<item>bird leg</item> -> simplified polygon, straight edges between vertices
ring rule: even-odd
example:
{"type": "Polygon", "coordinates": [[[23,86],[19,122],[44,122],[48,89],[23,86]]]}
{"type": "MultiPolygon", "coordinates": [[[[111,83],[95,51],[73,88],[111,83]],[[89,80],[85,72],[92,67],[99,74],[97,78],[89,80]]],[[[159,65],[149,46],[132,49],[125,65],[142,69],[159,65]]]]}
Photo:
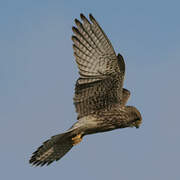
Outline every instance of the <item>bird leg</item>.
{"type": "Polygon", "coordinates": [[[82,136],[83,135],[80,134],[76,135],[76,136],[72,138],[73,144],[74,145],[76,145],[82,141],[82,136]]]}

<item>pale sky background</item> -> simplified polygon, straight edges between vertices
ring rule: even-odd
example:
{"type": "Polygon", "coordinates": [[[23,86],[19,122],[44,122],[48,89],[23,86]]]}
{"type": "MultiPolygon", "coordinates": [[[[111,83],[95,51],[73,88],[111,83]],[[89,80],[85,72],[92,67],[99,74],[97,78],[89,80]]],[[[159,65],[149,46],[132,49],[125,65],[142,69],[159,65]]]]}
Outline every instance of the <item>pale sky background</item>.
{"type": "Polygon", "coordinates": [[[83,0],[55,0],[51,1],[43,0],[0,0],[0,123],[0,179],[5,180],[17,179],[22,180],[52,179],[105,180],[113,179],[132,180],[179,180],[180,176],[180,121],[179,117],[180,105],[180,0],[175,0],[135,0],[115,0],[105,1],[91,0],[87,1],[83,0]],[[76,120],[76,115],[72,100],[75,81],[78,77],[78,72],[73,55],[71,37],[72,33],[71,28],[74,23],[74,18],[79,18],[80,13],[87,14],[91,12],[101,25],[111,41],[117,53],[119,52],[124,56],[126,63],[126,74],[125,87],[129,89],[132,94],[128,104],[136,106],[142,112],[143,124],[139,129],[129,128],[117,130],[101,134],[91,135],[84,138],[81,144],[75,147],[59,161],[47,167],[32,167],[28,162],[32,152],[44,141],[57,133],[61,133],[70,127],[76,120]]]}

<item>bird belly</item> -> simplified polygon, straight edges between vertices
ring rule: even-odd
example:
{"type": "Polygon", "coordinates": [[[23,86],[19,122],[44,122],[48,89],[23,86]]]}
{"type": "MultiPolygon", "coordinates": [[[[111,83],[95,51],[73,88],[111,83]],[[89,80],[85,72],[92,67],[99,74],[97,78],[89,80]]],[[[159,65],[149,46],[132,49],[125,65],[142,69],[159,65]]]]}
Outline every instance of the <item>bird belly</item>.
{"type": "Polygon", "coordinates": [[[77,127],[82,129],[84,135],[97,133],[102,132],[109,131],[113,130],[117,128],[115,125],[108,122],[108,123],[105,122],[100,118],[96,115],[90,115],[86,116],[82,118],[80,118],[78,122],[72,127],[76,128],[77,128],[77,127]]]}

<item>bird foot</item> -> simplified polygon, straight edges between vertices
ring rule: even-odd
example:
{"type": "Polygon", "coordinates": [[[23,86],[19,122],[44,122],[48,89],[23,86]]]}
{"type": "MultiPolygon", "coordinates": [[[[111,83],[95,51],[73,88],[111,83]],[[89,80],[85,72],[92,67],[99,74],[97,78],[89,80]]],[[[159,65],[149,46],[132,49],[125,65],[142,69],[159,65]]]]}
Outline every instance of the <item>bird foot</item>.
{"type": "Polygon", "coordinates": [[[82,136],[83,135],[80,134],[76,135],[76,136],[72,138],[73,144],[74,145],[75,145],[79,144],[82,140],[82,136]]]}

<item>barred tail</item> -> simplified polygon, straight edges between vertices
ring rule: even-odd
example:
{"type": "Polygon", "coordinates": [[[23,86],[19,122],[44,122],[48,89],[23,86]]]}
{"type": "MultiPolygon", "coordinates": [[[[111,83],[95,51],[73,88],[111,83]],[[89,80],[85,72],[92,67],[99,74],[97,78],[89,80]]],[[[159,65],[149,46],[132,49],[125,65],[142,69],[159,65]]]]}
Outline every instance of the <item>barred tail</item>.
{"type": "Polygon", "coordinates": [[[74,134],[70,131],[62,134],[56,135],[52,137],[48,140],[43,143],[43,145],[38,148],[33,154],[30,160],[29,161],[32,165],[39,166],[48,165],[52,163],[52,162],[56,160],[56,161],[63,157],[73,146],[73,145],[78,144],[74,141],[76,140],[75,135],[71,135],[74,134]]]}

